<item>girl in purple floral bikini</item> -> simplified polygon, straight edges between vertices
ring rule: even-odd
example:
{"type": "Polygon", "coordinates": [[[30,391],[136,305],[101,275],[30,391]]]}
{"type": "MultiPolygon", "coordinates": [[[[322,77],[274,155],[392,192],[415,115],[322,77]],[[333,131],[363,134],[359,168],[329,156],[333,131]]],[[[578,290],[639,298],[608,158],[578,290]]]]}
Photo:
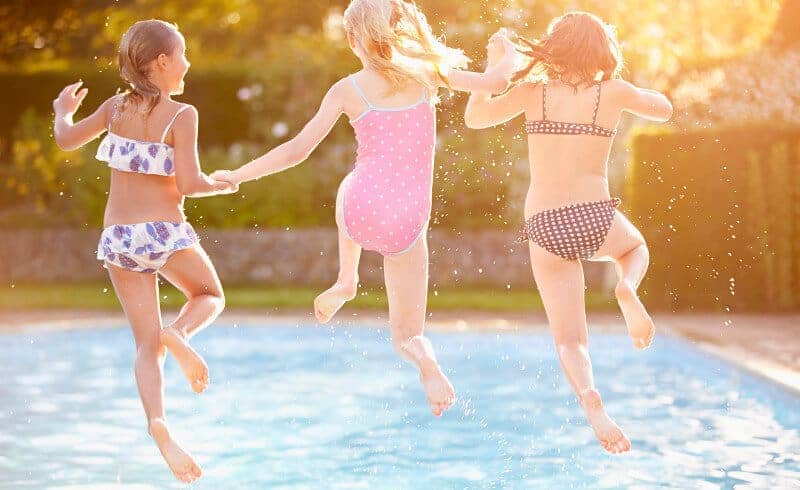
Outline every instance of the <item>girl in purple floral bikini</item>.
{"type": "Polygon", "coordinates": [[[122,77],[131,86],[128,92],[109,98],[91,115],[74,124],[71,119],[88,92],[79,82],[65,87],[54,102],[56,143],[65,150],[76,149],[108,131],[97,151],[97,158],[111,166],[111,184],[97,256],[104,263],[131,326],[137,349],[135,374],[150,433],[175,476],[183,482],[192,482],[201,476],[201,470],[190,454],[172,439],[165,418],[163,403],[163,364],[167,348],[174,355],[195,392],[203,392],[209,384],[208,367],[199,354],[189,346],[188,339],[215,319],[224,307],[223,291],[215,270],[183,212],[184,196],[198,197],[235,192],[237,186],[210,178],[201,171],[196,150],[198,116],[194,107],[171,100],[171,95],[182,93],[184,77],[190,65],[185,55],[185,40],[175,26],[159,20],[149,20],[135,23],[123,36],[119,52],[119,66],[122,77]],[[188,300],[174,321],[163,329],[158,294],[157,273],[185,293],[188,300]]]}

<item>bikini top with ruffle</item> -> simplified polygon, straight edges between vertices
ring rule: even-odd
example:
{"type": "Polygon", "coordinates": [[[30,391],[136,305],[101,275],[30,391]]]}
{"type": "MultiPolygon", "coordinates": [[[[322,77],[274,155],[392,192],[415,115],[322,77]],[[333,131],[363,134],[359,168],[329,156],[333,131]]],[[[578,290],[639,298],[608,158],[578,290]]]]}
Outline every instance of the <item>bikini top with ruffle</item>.
{"type": "Polygon", "coordinates": [[[166,126],[159,142],[142,141],[124,137],[111,131],[111,121],[109,124],[107,133],[101,142],[96,153],[96,158],[107,163],[109,167],[120,171],[152,175],[170,176],[174,175],[174,148],[164,142],[169,130],[180,113],[191,106],[185,104],[175,113],[166,126]]]}

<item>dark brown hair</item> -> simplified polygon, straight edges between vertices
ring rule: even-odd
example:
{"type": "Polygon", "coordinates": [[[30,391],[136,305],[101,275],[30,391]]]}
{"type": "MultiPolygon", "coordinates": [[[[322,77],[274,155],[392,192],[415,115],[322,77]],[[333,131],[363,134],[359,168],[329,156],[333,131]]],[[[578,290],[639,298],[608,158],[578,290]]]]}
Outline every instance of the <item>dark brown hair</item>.
{"type": "Polygon", "coordinates": [[[518,82],[529,78],[564,79],[577,80],[577,84],[591,84],[597,81],[598,75],[602,74],[602,80],[617,78],[622,67],[622,57],[616,37],[615,29],[596,16],[586,12],[570,12],[553,20],[548,27],[546,34],[540,39],[532,41],[518,36],[518,51],[529,58],[527,64],[513,75],[512,82],[518,82]]]}

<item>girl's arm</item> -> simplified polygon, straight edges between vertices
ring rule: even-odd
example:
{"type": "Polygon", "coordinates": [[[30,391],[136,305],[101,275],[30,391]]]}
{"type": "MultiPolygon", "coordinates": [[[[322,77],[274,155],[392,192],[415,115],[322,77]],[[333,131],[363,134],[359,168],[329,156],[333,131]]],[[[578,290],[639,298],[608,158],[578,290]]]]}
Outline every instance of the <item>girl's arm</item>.
{"type": "Polygon", "coordinates": [[[342,86],[344,81],[342,80],[332,86],[324,97],[316,114],[294,138],[276,147],[264,155],[255,159],[236,170],[229,172],[222,172],[211,174],[216,178],[223,179],[236,184],[252,180],[279,172],[294,166],[307,159],[310,154],[329,133],[343,111],[342,104],[342,86]]]}
{"type": "Polygon", "coordinates": [[[94,113],[75,124],[73,122],[73,115],[78,109],[88,93],[88,88],[80,88],[83,82],[79,81],[65,87],[53,102],[53,106],[55,114],[54,127],[54,135],[56,143],[62,150],[70,151],[79,148],[97,137],[107,129],[108,117],[112,105],[116,96],[110,98],[100,105],[94,113]]]}
{"type": "Polygon", "coordinates": [[[504,54],[503,58],[494,63],[489,65],[484,73],[459,70],[450,70],[444,74],[448,82],[448,87],[453,90],[469,92],[484,92],[492,94],[499,93],[506,89],[510,78],[513,72],[516,56],[513,44],[505,35],[494,35],[489,42],[490,46],[504,54]]]}
{"type": "MultiPolygon", "coordinates": [[[[522,84],[513,87],[505,93],[493,98],[490,92],[471,92],[465,111],[465,123],[468,128],[481,129],[501,124],[517,116],[523,112],[525,106],[524,101],[530,97],[530,84],[522,84]]],[[[487,49],[487,73],[510,57],[513,64],[515,49],[512,43],[502,34],[495,34],[490,40],[487,49]]]]}
{"type": "Polygon", "coordinates": [[[184,110],[175,121],[172,128],[173,140],[175,173],[177,188],[181,194],[192,197],[200,197],[237,192],[239,187],[229,182],[219,181],[213,179],[202,172],[200,167],[197,148],[198,130],[198,114],[196,109],[191,105],[188,110],[184,110]]]}
{"type": "Polygon", "coordinates": [[[669,120],[673,113],[673,106],[667,97],[663,94],[653,90],[640,88],[624,80],[616,80],[614,85],[616,94],[622,109],[649,120],[659,122],[665,122],[669,120]]]}
{"type": "Polygon", "coordinates": [[[516,117],[524,112],[524,101],[530,98],[529,84],[513,86],[509,91],[499,96],[493,97],[488,93],[475,92],[471,93],[466,106],[464,117],[466,127],[473,129],[483,129],[504,123],[516,117]]]}

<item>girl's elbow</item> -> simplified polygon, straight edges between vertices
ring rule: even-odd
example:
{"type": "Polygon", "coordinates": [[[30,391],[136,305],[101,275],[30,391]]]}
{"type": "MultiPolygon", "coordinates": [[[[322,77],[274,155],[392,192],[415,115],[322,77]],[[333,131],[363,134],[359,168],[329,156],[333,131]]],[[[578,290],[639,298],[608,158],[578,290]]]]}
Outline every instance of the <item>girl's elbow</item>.
{"type": "Polygon", "coordinates": [[[178,179],[176,183],[178,191],[181,195],[186,196],[191,196],[198,193],[200,187],[196,181],[189,181],[178,179]]]}
{"type": "Polygon", "coordinates": [[[668,100],[666,100],[662,111],[661,118],[661,122],[666,122],[670,120],[673,116],[674,110],[672,103],[668,100]]]}
{"type": "Polygon", "coordinates": [[[667,121],[671,119],[674,113],[674,108],[671,102],[667,100],[667,109],[665,113],[666,114],[666,118],[665,120],[667,121]]]}
{"type": "Polygon", "coordinates": [[[507,87],[508,81],[503,77],[499,75],[491,79],[489,89],[492,94],[498,94],[504,91],[507,87]]]}
{"type": "Polygon", "coordinates": [[[59,149],[63,151],[73,151],[79,147],[72,142],[70,140],[57,132],[54,136],[55,142],[59,149]]]}
{"type": "Polygon", "coordinates": [[[293,166],[298,164],[306,160],[311,154],[313,149],[300,144],[295,141],[289,143],[287,150],[287,159],[293,166]]]}
{"type": "Polygon", "coordinates": [[[290,153],[288,159],[292,166],[295,166],[309,158],[311,151],[304,149],[297,149],[290,153]]]}

